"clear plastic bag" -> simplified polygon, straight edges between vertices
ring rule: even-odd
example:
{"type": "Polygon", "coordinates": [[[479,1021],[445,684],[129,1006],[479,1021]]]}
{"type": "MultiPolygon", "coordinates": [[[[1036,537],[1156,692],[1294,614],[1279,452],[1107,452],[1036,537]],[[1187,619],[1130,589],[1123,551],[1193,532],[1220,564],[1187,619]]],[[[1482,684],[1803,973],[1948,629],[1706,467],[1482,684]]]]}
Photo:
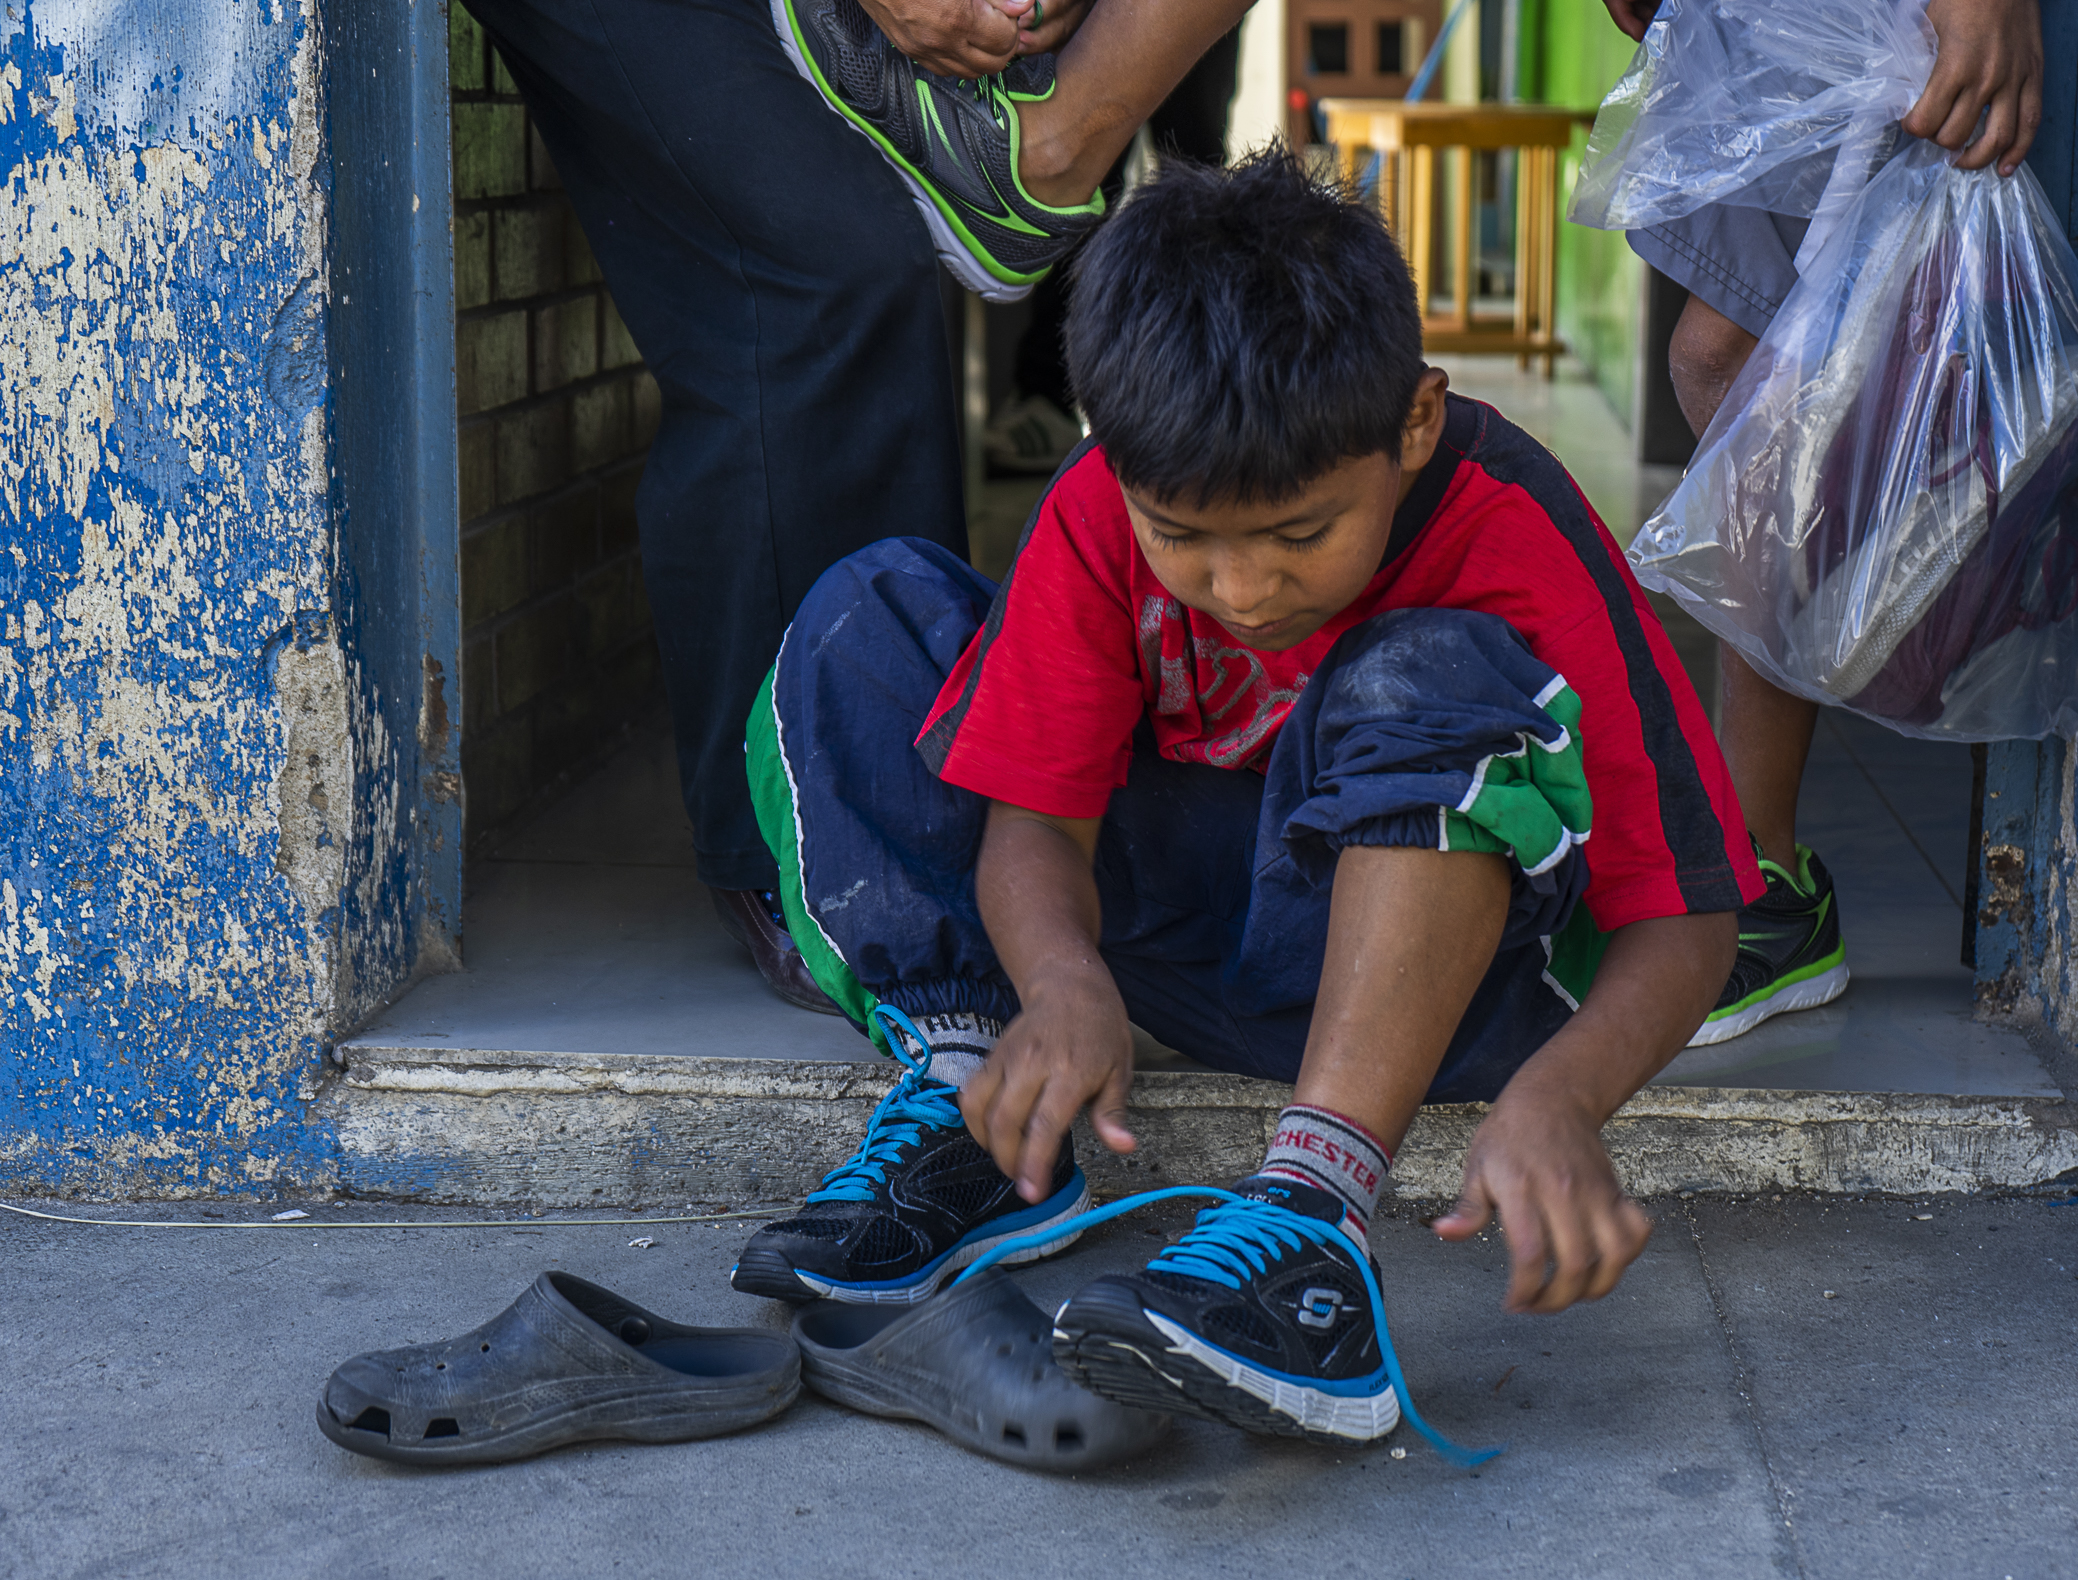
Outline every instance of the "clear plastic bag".
{"type": "Polygon", "coordinates": [[[1599,229],[1642,229],[1720,203],[1808,217],[1819,213],[1841,148],[1860,150],[1859,168],[1843,175],[1842,187],[1857,186],[1896,142],[1896,124],[1917,100],[1932,70],[1936,39],[1919,0],[1664,0],[1632,63],[1598,111],[1569,211],[1572,221],[1599,229]]]}
{"type": "MultiPolygon", "coordinates": [[[[1709,202],[1741,202],[1765,192],[1767,208],[1815,215],[1794,287],[1727,394],[1678,489],[1643,528],[1630,553],[1641,582],[1668,593],[1788,690],[1856,710],[1911,735],[1974,740],[2078,733],[2078,260],[2031,172],[1956,171],[1940,148],[1897,135],[1893,122],[1917,97],[1918,85],[1872,69],[1865,94],[1849,93],[1839,49],[1806,49],[1826,66],[1801,104],[1828,103],[1824,117],[1803,117],[1824,147],[1797,152],[1789,129],[1799,123],[1786,88],[1760,101],[1744,141],[1731,121],[1676,127],[1674,67],[1705,58],[1684,41],[1701,36],[1724,58],[1744,61],[1780,48],[1770,21],[1728,45],[1742,20],[1766,14],[1828,42],[1850,37],[1857,16],[1879,65],[1899,61],[1924,18],[1880,0],[1809,0],[1782,10],[1750,0],[1676,0],[1668,37],[1642,46],[1622,116],[1610,126],[1607,158],[1675,164],[1677,171],[1584,170],[1581,190],[1611,225],[1654,224],[1709,202]],[[1683,162],[1708,147],[1733,167],[1686,181],[1683,162]],[[1754,183],[1737,185],[1743,155],[1754,183]]],[[[1736,96],[1715,95],[1711,115],[1736,116],[1736,96]]]]}

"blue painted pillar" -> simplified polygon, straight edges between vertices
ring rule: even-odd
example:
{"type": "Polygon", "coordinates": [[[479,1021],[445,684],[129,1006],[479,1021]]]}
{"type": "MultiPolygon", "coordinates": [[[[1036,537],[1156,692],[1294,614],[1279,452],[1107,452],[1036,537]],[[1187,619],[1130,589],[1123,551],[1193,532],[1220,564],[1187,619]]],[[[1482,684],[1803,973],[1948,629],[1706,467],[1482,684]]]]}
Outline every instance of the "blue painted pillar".
{"type": "MultiPolygon", "coordinates": [[[[1980,851],[1977,965],[1979,1010],[1996,1018],[2046,1025],[2067,1042],[2078,1041],[2078,993],[2074,993],[2071,945],[2078,894],[2078,826],[2070,742],[2054,741],[1994,743],[1987,752],[1983,842],[1980,851]]],[[[2043,120],[2028,161],[2078,243],[2078,3],[2054,0],[2042,6],[2047,79],[2043,120]]]]}
{"type": "Polygon", "coordinates": [[[332,1140],[308,1115],[331,1042],[419,970],[453,963],[460,868],[455,726],[454,469],[443,8],[429,0],[360,0],[321,22],[316,0],[16,0],[0,14],[0,1189],[152,1194],[323,1183],[334,1172],[332,1140]]]}

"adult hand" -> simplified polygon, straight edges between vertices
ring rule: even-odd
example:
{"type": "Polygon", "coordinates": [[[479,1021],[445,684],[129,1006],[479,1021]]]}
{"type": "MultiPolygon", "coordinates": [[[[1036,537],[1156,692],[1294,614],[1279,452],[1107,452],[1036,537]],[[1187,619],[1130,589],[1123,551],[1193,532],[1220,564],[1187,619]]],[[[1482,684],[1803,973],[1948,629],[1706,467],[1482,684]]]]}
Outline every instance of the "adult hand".
{"type": "Polygon", "coordinates": [[[1001,0],[1005,12],[1019,23],[1017,55],[1032,56],[1059,52],[1087,16],[1092,0],[1001,0]]]}
{"type": "Polygon", "coordinates": [[[2043,49],[2037,0],[1930,0],[1926,13],[1938,39],[1937,58],[1926,90],[1901,123],[1906,131],[1951,150],[1965,150],[1956,167],[1977,170],[1997,162],[2001,177],[2015,173],[2032,143],[2042,116],[2043,49]],[[1989,108],[1983,132],[1971,141],[1983,112],[1989,108]]]}
{"type": "Polygon", "coordinates": [[[1058,1149],[1076,1114],[1089,1103],[1097,1136],[1115,1152],[1129,1152],[1137,1145],[1124,1117],[1132,1077],[1132,1038],[1123,1002],[1107,971],[1072,974],[1038,985],[1024,997],[1024,1011],[1010,1022],[982,1069],[961,1092],[961,1109],[970,1132],[1017,1185],[1021,1197],[1035,1204],[1047,1197],[1058,1149]]]}
{"type": "Polygon", "coordinates": [[[1604,0],[1605,7],[1620,30],[1634,41],[1641,41],[1657,10],[1661,0],[1604,0]]]}
{"type": "Polygon", "coordinates": [[[1544,1100],[1512,1102],[1505,1089],[1468,1147],[1460,1196],[1451,1211],[1432,1225],[1439,1237],[1453,1241],[1469,1240],[1497,1215],[1507,1240],[1513,1272],[1504,1305],[1512,1312],[1556,1313],[1581,1300],[1598,1300],[1610,1292],[1647,1242],[1652,1223],[1619,1186],[1591,1115],[1586,1110],[1544,1100]]]}
{"type": "Polygon", "coordinates": [[[969,79],[1001,72],[1018,51],[1020,32],[1018,21],[990,0],[859,0],[862,6],[896,48],[929,71],[951,77],[969,79]]]}

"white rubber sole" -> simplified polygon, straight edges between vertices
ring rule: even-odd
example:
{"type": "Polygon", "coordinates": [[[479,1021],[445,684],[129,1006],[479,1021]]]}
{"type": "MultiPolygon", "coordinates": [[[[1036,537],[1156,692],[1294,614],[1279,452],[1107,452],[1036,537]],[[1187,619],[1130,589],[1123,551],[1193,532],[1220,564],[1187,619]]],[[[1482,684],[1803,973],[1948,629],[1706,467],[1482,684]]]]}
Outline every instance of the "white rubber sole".
{"type": "MultiPolygon", "coordinates": [[[[1055,1228],[1089,1211],[1092,1199],[1086,1183],[1071,1206],[1049,1219],[958,1247],[925,1281],[899,1288],[872,1289],[826,1282],[796,1268],[793,1276],[819,1296],[844,1303],[872,1305],[905,1305],[918,1303],[936,1293],[943,1285],[992,1248],[1006,1240],[1055,1228]]],[[[1019,1265],[1053,1255],[1069,1247],[1084,1231],[1077,1229],[1050,1243],[1006,1256],[997,1265],[1019,1265]]]]}
{"type": "Polygon", "coordinates": [[[830,102],[817,76],[801,50],[785,0],[770,0],[770,10],[778,40],[799,75],[815,90],[819,100],[850,129],[864,138],[904,181],[924,221],[940,261],[962,287],[992,303],[1006,306],[1028,296],[1035,285],[1011,285],[997,278],[977,258],[948,223],[922,183],[913,174],[891,158],[873,136],[830,102]]]}
{"type": "Polygon", "coordinates": [[[1844,961],[1826,972],[1790,985],[1773,995],[1719,1021],[1705,1023],[1687,1043],[1690,1048],[1719,1044],[1740,1036],[1777,1015],[1818,1007],[1837,998],[1845,991],[1850,979],[1849,969],[1844,961]]]}
{"type": "Polygon", "coordinates": [[[1223,1379],[1229,1385],[1248,1394],[1308,1430],[1366,1443],[1384,1437],[1397,1425],[1401,1414],[1396,1394],[1389,1385],[1382,1394],[1368,1398],[1330,1394],[1274,1378],[1201,1341],[1179,1325],[1152,1310],[1144,1310],[1145,1317],[1169,1340],[1171,1352],[1188,1356],[1223,1379]]]}

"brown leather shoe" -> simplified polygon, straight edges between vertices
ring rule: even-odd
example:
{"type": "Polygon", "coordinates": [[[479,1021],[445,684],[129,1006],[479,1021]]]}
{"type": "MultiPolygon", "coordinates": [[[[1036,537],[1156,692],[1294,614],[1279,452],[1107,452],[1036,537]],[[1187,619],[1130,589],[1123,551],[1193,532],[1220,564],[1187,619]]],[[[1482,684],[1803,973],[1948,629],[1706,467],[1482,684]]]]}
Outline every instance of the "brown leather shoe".
{"type": "Polygon", "coordinates": [[[776,898],[768,891],[711,890],[715,908],[727,932],[749,950],[766,983],[786,1001],[803,1009],[834,1015],[842,1013],[817,984],[789,933],[775,916],[776,898]]]}

